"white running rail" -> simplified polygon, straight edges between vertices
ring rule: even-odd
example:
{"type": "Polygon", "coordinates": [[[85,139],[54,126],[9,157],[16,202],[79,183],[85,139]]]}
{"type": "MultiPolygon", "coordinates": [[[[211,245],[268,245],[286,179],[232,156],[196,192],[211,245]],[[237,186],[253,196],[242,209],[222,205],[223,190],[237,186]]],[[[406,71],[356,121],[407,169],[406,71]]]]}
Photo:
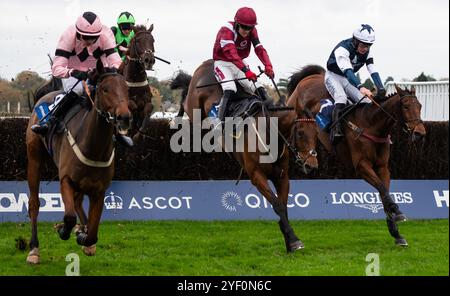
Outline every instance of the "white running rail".
{"type": "Polygon", "coordinates": [[[397,82],[391,81],[386,84],[386,89],[388,94],[395,92],[394,83],[403,88],[407,87],[409,90],[413,85],[416,90],[416,95],[422,105],[421,119],[425,121],[449,121],[449,81],[420,82],[397,82]]]}

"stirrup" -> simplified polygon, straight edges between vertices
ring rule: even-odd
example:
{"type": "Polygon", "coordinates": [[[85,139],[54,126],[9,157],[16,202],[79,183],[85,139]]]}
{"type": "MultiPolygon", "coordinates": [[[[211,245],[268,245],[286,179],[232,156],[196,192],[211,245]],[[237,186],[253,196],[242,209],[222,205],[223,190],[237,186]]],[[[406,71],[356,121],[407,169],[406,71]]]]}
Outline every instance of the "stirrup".
{"type": "Polygon", "coordinates": [[[31,130],[35,133],[40,135],[44,135],[48,132],[49,128],[48,123],[44,123],[40,124],[35,124],[31,126],[31,130]]]}

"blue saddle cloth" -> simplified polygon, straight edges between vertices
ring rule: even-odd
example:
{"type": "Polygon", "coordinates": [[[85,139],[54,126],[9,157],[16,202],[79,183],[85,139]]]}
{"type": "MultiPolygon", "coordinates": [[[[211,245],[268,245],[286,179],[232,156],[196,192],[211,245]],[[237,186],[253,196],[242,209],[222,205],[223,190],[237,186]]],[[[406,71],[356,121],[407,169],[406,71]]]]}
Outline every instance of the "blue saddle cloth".
{"type": "Polygon", "coordinates": [[[329,128],[332,122],[332,115],[334,107],[334,103],[333,103],[332,99],[323,99],[319,101],[321,105],[320,110],[316,115],[316,121],[319,126],[321,130],[328,132],[329,132],[329,128]]]}
{"type": "Polygon", "coordinates": [[[40,104],[36,105],[34,109],[40,122],[46,122],[50,117],[50,113],[52,112],[59,102],[65,95],[64,93],[55,96],[53,102],[41,102],[40,104]]]}

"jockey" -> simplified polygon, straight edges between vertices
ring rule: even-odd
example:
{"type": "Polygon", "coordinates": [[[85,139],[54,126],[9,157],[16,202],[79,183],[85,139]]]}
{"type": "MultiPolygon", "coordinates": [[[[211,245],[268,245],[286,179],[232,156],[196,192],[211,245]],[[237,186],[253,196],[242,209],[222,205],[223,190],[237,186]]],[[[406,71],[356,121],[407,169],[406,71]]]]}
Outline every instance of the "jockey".
{"type": "MultiPolygon", "coordinates": [[[[83,95],[83,86],[80,80],[87,80],[88,76],[88,70],[95,69],[97,61],[100,57],[105,67],[118,68],[121,63],[120,55],[114,50],[115,44],[114,37],[110,29],[102,24],[98,16],[92,12],[86,12],[77,19],[76,24],[68,27],[61,36],[58,42],[53,65],[52,66],[52,75],[61,79],[65,96],[57,102],[58,108],[54,108],[52,113],[47,121],[36,124],[31,127],[32,131],[38,134],[44,135],[48,132],[50,125],[63,115],[71,101],[79,96],[83,95]]],[[[127,145],[132,144],[131,139],[125,136],[119,135],[118,140],[127,145]]]]}
{"type": "MultiPolygon", "coordinates": [[[[219,31],[217,35],[213,51],[214,67],[214,72],[218,81],[230,80],[242,78],[247,78],[247,80],[240,80],[239,82],[247,92],[254,93],[257,89],[263,101],[272,102],[272,101],[261,84],[257,82],[257,77],[255,73],[251,71],[244,59],[250,55],[251,44],[253,44],[255,52],[265,67],[264,73],[271,78],[275,78],[272,64],[266,51],[260,42],[256,28],[257,22],[257,18],[253,9],[248,7],[242,7],[237,12],[233,22],[227,22],[219,31]]],[[[236,93],[237,89],[235,82],[230,82],[222,83],[223,95],[218,117],[223,122],[229,99],[236,93]]]]}
{"type": "MultiPolygon", "coordinates": [[[[332,117],[333,122],[336,122],[342,110],[346,105],[348,96],[353,104],[364,97],[373,97],[372,92],[363,86],[360,80],[355,74],[365,64],[377,88],[378,96],[383,97],[386,93],[379,74],[374,65],[374,60],[370,48],[373,44],[375,40],[375,33],[373,28],[367,24],[361,24],[353,33],[353,37],[342,41],[334,48],[327,62],[327,70],[325,76],[325,85],[328,91],[335,101],[335,106],[332,117]]],[[[333,142],[336,143],[338,139],[344,137],[340,123],[336,123],[332,135],[333,142]]],[[[368,103],[372,102],[368,98],[364,98],[361,102],[368,103]]]]}
{"type": "Polygon", "coordinates": [[[128,51],[128,47],[132,38],[133,38],[135,34],[133,30],[133,26],[135,25],[135,20],[132,14],[128,12],[122,12],[119,16],[117,20],[117,27],[112,27],[111,29],[115,37],[116,45],[117,43],[116,49],[123,61],[125,60],[127,51],[128,51]]]}

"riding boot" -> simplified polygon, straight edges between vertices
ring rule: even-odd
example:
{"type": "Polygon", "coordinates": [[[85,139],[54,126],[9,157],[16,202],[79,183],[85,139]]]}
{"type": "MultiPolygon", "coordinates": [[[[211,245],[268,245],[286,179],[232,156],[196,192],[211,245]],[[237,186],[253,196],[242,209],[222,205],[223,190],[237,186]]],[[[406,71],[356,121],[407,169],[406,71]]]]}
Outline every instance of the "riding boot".
{"type": "Polygon", "coordinates": [[[220,105],[218,117],[220,121],[224,121],[226,113],[227,113],[228,103],[230,99],[235,93],[234,91],[230,90],[225,90],[223,93],[223,95],[221,101],[221,105],[220,105]]]}
{"type": "Polygon", "coordinates": [[[49,116],[51,117],[44,122],[40,122],[31,126],[31,130],[35,133],[41,135],[46,135],[50,128],[51,124],[54,120],[54,118],[53,116],[49,116]]]}
{"type": "Polygon", "coordinates": [[[333,144],[337,144],[338,141],[343,137],[344,137],[344,132],[343,134],[341,123],[338,119],[341,114],[341,111],[345,108],[345,104],[340,103],[336,103],[332,115],[332,120],[335,125],[333,130],[332,133],[333,133],[332,140],[333,144]]]}
{"type": "Polygon", "coordinates": [[[122,145],[126,147],[133,147],[134,144],[132,139],[126,135],[116,134],[115,137],[116,141],[122,145]]]}
{"type": "Polygon", "coordinates": [[[36,133],[41,135],[45,135],[49,131],[50,127],[68,111],[72,105],[74,101],[78,96],[74,91],[67,93],[64,97],[60,99],[60,101],[57,105],[51,112],[48,116],[50,117],[44,122],[40,122],[31,126],[31,130],[36,133]]]}
{"type": "Polygon", "coordinates": [[[259,87],[257,90],[257,94],[259,94],[265,106],[273,105],[273,99],[269,96],[264,87],[259,87]]]}

